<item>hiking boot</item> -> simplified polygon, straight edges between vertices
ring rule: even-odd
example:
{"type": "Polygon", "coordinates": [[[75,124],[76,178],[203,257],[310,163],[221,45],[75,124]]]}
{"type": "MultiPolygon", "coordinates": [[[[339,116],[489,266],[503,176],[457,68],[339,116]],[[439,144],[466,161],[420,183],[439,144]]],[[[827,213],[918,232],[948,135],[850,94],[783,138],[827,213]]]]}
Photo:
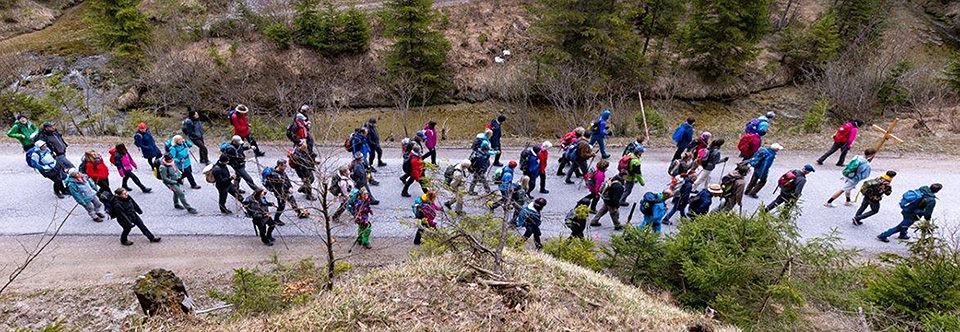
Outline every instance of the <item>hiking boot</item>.
{"type": "Polygon", "coordinates": [[[276,220],[275,223],[276,226],[284,226],[286,225],[283,221],[279,220],[276,220]]]}
{"type": "Polygon", "coordinates": [[[195,209],[191,207],[192,208],[187,208],[187,212],[191,214],[198,214],[197,210],[195,210],[195,209]]]}
{"type": "Polygon", "coordinates": [[[890,241],[886,238],[878,235],[876,238],[880,241],[883,242],[887,243],[890,241]]]}
{"type": "Polygon", "coordinates": [[[378,181],[374,180],[371,179],[370,181],[370,185],[374,186],[378,186],[380,183],[378,181]]]}
{"type": "Polygon", "coordinates": [[[564,183],[569,184],[573,184],[576,183],[570,180],[565,180],[564,183]]]}
{"type": "Polygon", "coordinates": [[[380,203],[380,201],[378,200],[374,200],[369,204],[374,205],[379,205],[380,203]]]}
{"type": "Polygon", "coordinates": [[[621,231],[625,228],[622,225],[618,224],[614,226],[614,231],[621,231]]]}
{"type": "Polygon", "coordinates": [[[261,151],[255,151],[255,156],[257,157],[261,157],[265,156],[265,153],[261,151]]]}
{"type": "Polygon", "coordinates": [[[380,167],[387,166],[387,164],[383,162],[378,162],[377,166],[380,167]]]}
{"type": "Polygon", "coordinates": [[[162,238],[160,237],[155,237],[148,240],[152,243],[156,243],[161,242],[162,238]]]}
{"type": "Polygon", "coordinates": [[[858,226],[862,225],[863,223],[855,218],[853,218],[852,221],[853,225],[858,226]]]}
{"type": "Polygon", "coordinates": [[[558,176],[565,176],[565,173],[562,171],[557,170],[559,171],[555,174],[558,176]]]}
{"type": "Polygon", "coordinates": [[[130,246],[134,244],[133,242],[129,241],[121,241],[121,244],[125,246],[130,246]]]}
{"type": "Polygon", "coordinates": [[[378,172],[376,168],[371,166],[369,170],[369,171],[373,173],[377,173],[378,172]]]}
{"type": "Polygon", "coordinates": [[[59,199],[63,199],[65,196],[63,194],[59,193],[55,193],[55,196],[59,199]]]}
{"type": "Polygon", "coordinates": [[[306,200],[310,201],[314,201],[317,199],[313,196],[311,195],[307,195],[309,196],[306,196],[306,200]]]}
{"type": "Polygon", "coordinates": [[[220,211],[222,214],[232,214],[232,211],[228,209],[224,208],[221,208],[220,211]]]}
{"type": "Polygon", "coordinates": [[[747,196],[754,199],[759,199],[758,195],[754,194],[749,194],[745,195],[747,196]]]}
{"type": "Polygon", "coordinates": [[[545,189],[541,189],[539,192],[542,194],[549,194],[550,191],[545,189]]]}
{"type": "Polygon", "coordinates": [[[132,192],[133,190],[133,188],[125,186],[123,186],[123,189],[129,192],[132,192]]]}
{"type": "Polygon", "coordinates": [[[908,240],[912,238],[909,236],[898,236],[898,239],[903,240],[908,240]]]}
{"type": "Polygon", "coordinates": [[[367,243],[365,243],[361,245],[366,249],[372,249],[371,245],[367,243]]]}
{"type": "Polygon", "coordinates": [[[836,166],[840,167],[844,167],[845,165],[838,163],[834,165],[836,165],[836,166]]]}
{"type": "Polygon", "coordinates": [[[201,189],[202,187],[198,185],[194,185],[189,188],[193,189],[201,189]]]}
{"type": "Polygon", "coordinates": [[[824,207],[831,208],[837,207],[836,206],[836,204],[830,203],[826,203],[825,202],[824,207]]]}
{"type": "Polygon", "coordinates": [[[598,222],[593,222],[589,224],[591,225],[590,226],[594,227],[598,227],[603,226],[598,222]]]}
{"type": "Polygon", "coordinates": [[[271,247],[275,244],[273,242],[269,241],[263,241],[264,245],[268,246],[272,246],[271,247]]]}
{"type": "Polygon", "coordinates": [[[452,209],[452,201],[448,201],[442,204],[444,205],[447,209],[452,209]]]}
{"type": "Polygon", "coordinates": [[[629,206],[629,204],[625,202],[623,202],[619,204],[620,207],[624,207],[629,206]]]}
{"type": "Polygon", "coordinates": [[[102,213],[99,213],[98,211],[97,216],[101,219],[107,218],[106,217],[106,215],[102,213]]]}
{"type": "Polygon", "coordinates": [[[179,205],[175,205],[174,208],[179,210],[183,210],[184,208],[183,206],[179,205]]]}
{"type": "Polygon", "coordinates": [[[500,167],[504,166],[503,164],[498,162],[499,163],[494,163],[493,166],[500,167]]]}
{"type": "Polygon", "coordinates": [[[543,244],[539,242],[535,242],[535,248],[538,250],[542,250],[543,248],[543,244]]]}
{"type": "Polygon", "coordinates": [[[152,191],[152,189],[150,188],[143,188],[141,189],[143,193],[151,193],[152,191]]]}
{"type": "Polygon", "coordinates": [[[100,223],[104,221],[103,218],[99,217],[93,219],[94,222],[100,223]]]}
{"type": "Polygon", "coordinates": [[[247,192],[241,188],[238,187],[237,189],[237,193],[241,194],[245,194],[247,192]]]}
{"type": "Polygon", "coordinates": [[[823,165],[823,161],[819,160],[816,161],[817,165],[823,165]]]}
{"type": "Polygon", "coordinates": [[[401,197],[411,197],[411,195],[410,194],[406,192],[402,192],[401,195],[401,197]]]}
{"type": "Polygon", "coordinates": [[[604,159],[608,159],[612,156],[608,154],[607,155],[603,155],[601,156],[603,160],[604,159]]]}

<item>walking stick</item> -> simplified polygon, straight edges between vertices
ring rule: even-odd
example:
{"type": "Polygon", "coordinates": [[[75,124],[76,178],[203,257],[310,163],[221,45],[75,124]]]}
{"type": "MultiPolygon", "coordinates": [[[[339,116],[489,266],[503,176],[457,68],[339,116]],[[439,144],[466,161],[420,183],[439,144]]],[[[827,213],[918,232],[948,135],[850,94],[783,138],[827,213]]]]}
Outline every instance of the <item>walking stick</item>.
{"type": "Polygon", "coordinates": [[[631,224],[632,218],[634,214],[637,203],[633,203],[630,211],[628,215],[628,219],[626,223],[627,225],[631,224]]]}
{"type": "Polygon", "coordinates": [[[644,128],[645,137],[645,141],[649,142],[649,129],[645,113],[645,110],[641,91],[638,90],[638,96],[640,104],[642,117],[644,128]]]}

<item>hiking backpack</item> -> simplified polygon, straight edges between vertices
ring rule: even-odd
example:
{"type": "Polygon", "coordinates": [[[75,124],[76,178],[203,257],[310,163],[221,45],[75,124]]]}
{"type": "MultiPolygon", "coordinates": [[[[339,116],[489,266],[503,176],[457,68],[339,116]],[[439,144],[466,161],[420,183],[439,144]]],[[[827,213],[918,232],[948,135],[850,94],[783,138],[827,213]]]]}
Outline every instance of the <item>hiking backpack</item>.
{"type": "Polygon", "coordinates": [[[721,194],[722,197],[731,197],[733,194],[734,185],[737,179],[731,174],[727,174],[722,177],[721,182],[722,193],[721,194]]]}
{"type": "Polygon", "coordinates": [[[779,178],[778,183],[778,187],[783,188],[780,190],[791,190],[795,186],[797,178],[796,170],[792,170],[785,173],[779,178]]]}
{"type": "Polygon", "coordinates": [[[584,176],[585,183],[588,188],[593,188],[596,184],[596,175],[598,170],[594,167],[593,166],[584,176]]]}
{"type": "Polygon", "coordinates": [[[209,183],[215,183],[216,181],[212,171],[213,169],[216,165],[215,163],[211,163],[203,168],[202,173],[205,177],[205,181],[209,183]]]}
{"type": "Polygon", "coordinates": [[[742,136],[738,143],[737,147],[741,154],[745,156],[751,156],[756,153],[759,149],[760,145],[760,139],[758,134],[752,133],[747,133],[742,136]]]}
{"type": "Polygon", "coordinates": [[[755,169],[759,167],[767,157],[769,154],[769,150],[760,150],[753,155],[748,161],[749,165],[755,169]]]}
{"type": "MultiPolygon", "coordinates": [[[[627,170],[629,175],[637,175],[642,174],[642,166],[639,162],[635,163],[634,164],[634,159],[631,159],[627,166],[627,170]]],[[[638,159],[640,158],[635,158],[638,159]]]]}
{"type": "Polygon", "coordinates": [[[270,177],[274,175],[275,168],[271,167],[265,167],[261,172],[261,180],[263,185],[267,187],[267,179],[270,177]]]}
{"type": "Polygon", "coordinates": [[[532,148],[526,148],[521,152],[520,156],[520,160],[523,170],[528,170],[530,167],[530,161],[531,157],[534,157],[534,154],[532,148]]]}
{"type": "Polygon", "coordinates": [[[496,169],[493,175],[493,180],[497,182],[499,182],[501,181],[503,176],[503,172],[505,167],[501,167],[501,168],[496,169]]]}
{"type": "Polygon", "coordinates": [[[358,198],[359,194],[359,189],[355,188],[350,192],[350,194],[346,202],[345,201],[346,206],[346,210],[352,215],[356,215],[355,207],[355,203],[358,198]]]}
{"type": "Polygon", "coordinates": [[[296,144],[299,140],[296,134],[298,127],[296,123],[296,120],[295,120],[289,124],[288,125],[286,129],[286,137],[290,140],[296,144]]]}
{"type": "Polygon", "coordinates": [[[859,166],[860,166],[861,162],[860,158],[855,158],[849,162],[842,171],[842,175],[847,178],[853,178],[857,175],[859,166]]]}
{"type": "Polygon", "coordinates": [[[346,140],[344,144],[344,147],[347,152],[353,152],[352,143],[353,135],[350,135],[346,140]]]}
{"type": "Polygon", "coordinates": [[[899,204],[902,209],[908,209],[908,208],[912,209],[917,207],[922,200],[924,195],[920,190],[911,190],[906,192],[905,192],[899,204]]]}
{"type": "Polygon", "coordinates": [[[598,134],[598,132],[600,129],[600,119],[595,119],[591,124],[590,129],[591,127],[591,131],[594,135],[598,134]]]}
{"type": "Polygon", "coordinates": [[[404,158],[402,164],[402,171],[406,174],[411,174],[412,172],[412,160],[411,160],[413,156],[411,154],[407,154],[404,158]]]}
{"type": "Polygon", "coordinates": [[[622,157],[618,163],[617,168],[618,171],[628,170],[630,162],[633,158],[633,156],[629,154],[627,154],[622,157]]]}
{"type": "Polygon", "coordinates": [[[109,157],[109,161],[112,165],[117,166],[119,166],[118,163],[116,156],[116,148],[111,148],[108,152],[110,156],[109,157]]]}
{"type": "Polygon", "coordinates": [[[564,152],[564,156],[567,160],[572,162],[573,161],[577,160],[577,156],[578,142],[567,146],[567,150],[564,152]]]}
{"type": "Polygon", "coordinates": [[[673,141],[679,143],[680,140],[683,133],[683,127],[682,125],[677,127],[672,136],[673,141]]]}
{"type": "Polygon", "coordinates": [[[456,171],[456,166],[454,165],[450,165],[445,169],[443,174],[444,178],[444,182],[448,185],[452,183],[454,175],[456,171]]]}
{"type": "Polygon", "coordinates": [[[750,134],[759,134],[759,128],[761,120],[758,118],[754,118],[747,123],[745,127],[745,133],[750,134]]]}
{"type": "Polygon", "coordinates": [[[294,148],[289,148],[291,149],[288,149],[286,154],[288,166],[292,168],[296,167],[295,166],[294,158],[296,158],[294,148]]]}
{"type": "Polygon", "coordinates": [[[340,182],[340,177],[341,176],[337,175],[332,177],[331,178],[329,182],[328,189],[328,190],[331,195],[335,196],[339,196],[343,194],[342,189],[339,184],[340,182]]]}
{"type": "Polygon", "coordinates": [[[875,178],[864,182],[861,187],[860,191],[866,198],[882,197],[883,193],[881,191],[881,184],[879,180],[875,178]]]}
{"type": "Polygon", "coordinates": [[[645,193],[641,202],[641,211],[643,215],[648,216],[653,216],[653,210],[656,204],[660,203],[660,199],[659,195],[653,192],[645,193]]]}

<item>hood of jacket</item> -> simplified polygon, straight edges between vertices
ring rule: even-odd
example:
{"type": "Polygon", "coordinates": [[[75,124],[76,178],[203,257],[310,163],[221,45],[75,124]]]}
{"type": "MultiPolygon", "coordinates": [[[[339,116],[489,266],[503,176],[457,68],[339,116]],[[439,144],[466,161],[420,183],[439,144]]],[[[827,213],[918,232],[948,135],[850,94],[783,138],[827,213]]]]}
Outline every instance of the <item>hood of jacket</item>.
{"type": "Polygon", "coordinates": [[[601,117],[604,121],[605,120],[609,119],[611,115],[611,111],[609,110],[604,110],[601,115],[601,117]]]}

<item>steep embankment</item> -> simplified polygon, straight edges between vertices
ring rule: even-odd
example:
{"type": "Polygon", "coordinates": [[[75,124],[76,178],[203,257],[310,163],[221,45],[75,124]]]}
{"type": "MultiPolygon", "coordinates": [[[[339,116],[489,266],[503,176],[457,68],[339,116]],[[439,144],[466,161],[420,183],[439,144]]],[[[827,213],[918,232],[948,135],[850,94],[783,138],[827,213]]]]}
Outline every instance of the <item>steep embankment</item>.
{"type": "Polygon", "coordinates": [[[14,36],[32,31],[40,30],[50,25],[63,13],[65,9],[75,4],[75,0],[54,0],[48,1],[26,0],[0,0],[0,41],[14,36]]]}

